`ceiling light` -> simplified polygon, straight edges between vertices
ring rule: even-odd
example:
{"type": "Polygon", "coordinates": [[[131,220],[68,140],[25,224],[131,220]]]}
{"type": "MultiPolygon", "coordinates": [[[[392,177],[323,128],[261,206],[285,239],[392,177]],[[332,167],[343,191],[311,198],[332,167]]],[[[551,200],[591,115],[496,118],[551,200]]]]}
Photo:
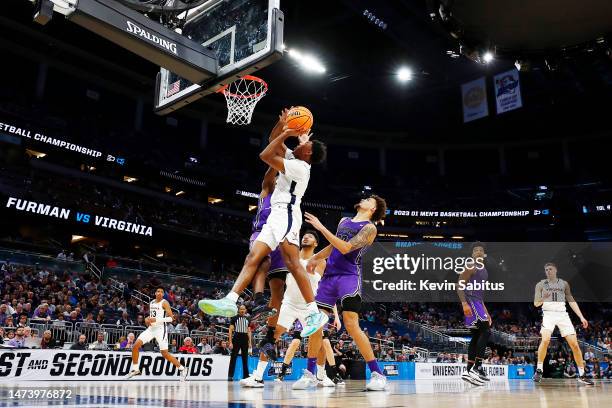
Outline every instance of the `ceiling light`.
{"type": "Polygon", "coordinates": [[[288,55],[296,61],[304,70],[321,74],[326,72],[326,68],[324,66],[318,59],[313,56],[308,54],[304,54],[300,51],[293,49],[288,50],[288,55]]]}
{"type": "Polygon", "coordinates": [[[397,76],[399,81],[404,82],[412,80],[413,74],[411,69],[406,67],[401,67],[397,72],[397,76]]]}
{"type": "Polygon", "coordinates": [[[494,57],[493,53],[490,51],[488,51],[484,53],[483,58],[484,63],[488,64],[489,63],[493,61],[494,57]]]}
{"type": "Polygon", "coordinates": [[[126,182],[131,183],[137,181],[138,179],[134,177],[128,176],[124,176],[123,179],[126,182]]]}

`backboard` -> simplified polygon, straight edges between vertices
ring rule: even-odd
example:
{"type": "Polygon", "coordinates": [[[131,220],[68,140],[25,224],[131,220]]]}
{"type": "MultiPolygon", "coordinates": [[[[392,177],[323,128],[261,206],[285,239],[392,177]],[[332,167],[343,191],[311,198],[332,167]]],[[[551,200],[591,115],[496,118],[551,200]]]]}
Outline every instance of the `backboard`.
{"type": "Polygon", "coordinates": [[[253,73],[279,59],[283,52],[283,29],[284,19],[279,7],[280,0],[212,0],[189,11],[182,35],[214,51],[217,55],[218,67],[218,75],[199,84],[193,83],[162,67],[157,77],[155,101],[155,111],[159,114],[167,114],[219,89],[223,85],[232,82],[244,75],[253,73]]]}

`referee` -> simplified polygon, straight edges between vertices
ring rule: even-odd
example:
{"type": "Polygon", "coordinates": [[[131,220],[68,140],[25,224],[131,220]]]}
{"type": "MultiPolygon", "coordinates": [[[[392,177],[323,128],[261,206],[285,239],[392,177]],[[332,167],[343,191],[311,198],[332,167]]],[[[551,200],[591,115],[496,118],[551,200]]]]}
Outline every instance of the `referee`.
{"type": "Polygon", "coordinates": [[[238,309],[238,314],[231,319],[229,330],[229,346],[231,350],[231,355],[228,376],[229,381],[233,380],[237,356],[239,351],[241,352],[243,368],[243,378],[248,378],[248,354],[252,346],[251,335],[251,330],[249,326],[249,320],[246,316],[247,308],[243,305],[238,309]]]}

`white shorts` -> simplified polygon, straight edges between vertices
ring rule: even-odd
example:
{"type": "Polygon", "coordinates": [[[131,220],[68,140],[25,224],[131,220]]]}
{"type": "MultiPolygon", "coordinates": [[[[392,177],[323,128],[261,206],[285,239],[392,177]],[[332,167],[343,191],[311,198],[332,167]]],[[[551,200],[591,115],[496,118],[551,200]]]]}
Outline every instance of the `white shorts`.
{"type": "Polygon", "coordinates": [[[158,326],[150,326],[144,331],[139,335],[137,340],[141,340],[145,344],[149,343],[154,338],[157,342],[160,350],[168,350],[168,331],[165,323],[158,326]]]}
{"type": "Polygon", "coordinates": [[[305,304],[303,308],[301,307],[297,307],[290,303],[283,302],[281,305],[277,322],[277,324],[288,330],[293,326],[295,320],[299,320],[302,326],[305,327],[306,317],[311,313],[307,310],[305,304]]]}
{"type": "Polygon", "coordinates": [[[567,312],[563,312],[543,311],[543,320],[541,328],[541,333],[545,332],[554,332],[555,327],[559,327],[561,337],[565,337],[569,335],[576,334],[575,329],[567,312]]]}
{"type": "Polygon", "coordinates": [[[298,247],[300,246],[300,231],[302,223],[302,215],[299,207],[293,206],[291,211],[283,204],[279,204],[272,207],[271,213],[256,240],[267,244],[271,250],[275,250],[284,239],[298,247]]]}

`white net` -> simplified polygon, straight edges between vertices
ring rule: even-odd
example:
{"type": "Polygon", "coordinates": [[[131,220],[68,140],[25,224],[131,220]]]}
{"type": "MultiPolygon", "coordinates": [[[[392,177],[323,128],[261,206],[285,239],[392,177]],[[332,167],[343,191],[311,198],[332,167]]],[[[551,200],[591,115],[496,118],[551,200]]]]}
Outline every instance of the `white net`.
{"type": "Polygon", "coordinates": [[[253,76],[247,75],[233,82],[225,87],[221,91],[226,99],[228,108],[227,123],[238,125],[245,125],[250,124],[253,112],[258,101],[265,96],[268,88],[266,82],[259,78],[253,76]]]}

